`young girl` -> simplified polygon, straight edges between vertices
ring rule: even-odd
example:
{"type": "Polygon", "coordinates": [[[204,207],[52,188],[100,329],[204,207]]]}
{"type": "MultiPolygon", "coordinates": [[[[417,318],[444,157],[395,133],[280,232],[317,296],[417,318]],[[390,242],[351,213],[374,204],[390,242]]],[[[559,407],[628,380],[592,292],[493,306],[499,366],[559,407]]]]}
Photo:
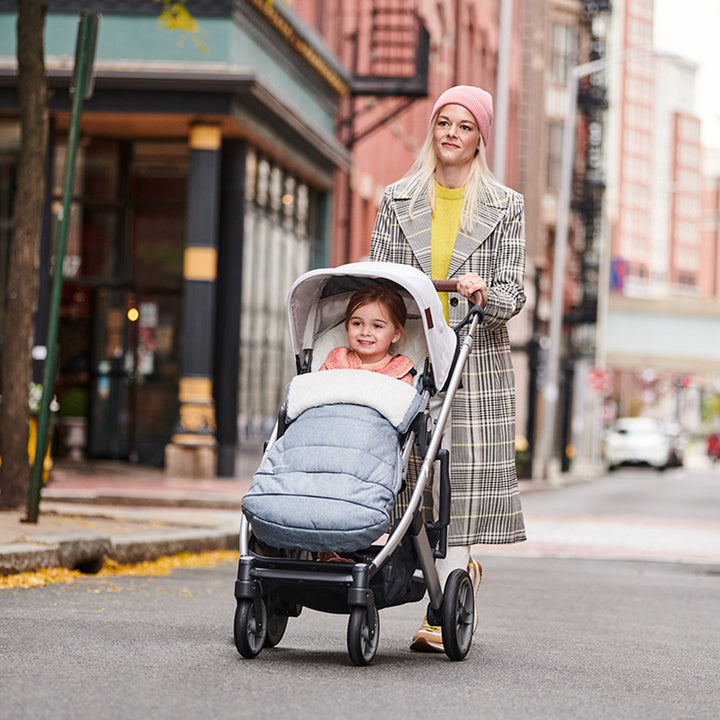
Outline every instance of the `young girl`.
{"type": "MultiPolygon", "coordinates": [[[[406,306],[400,294],[386,285],[377,284],[366,286],[354,292],[347,305],[345,316],[348,347],[342,346],[331,350],[319,371],[337,369],[362,369],[391,376],[412,385],[415,372],[412,361],[404,355],[392,355],[389,351],[391,345],[405,339],[406,306]]],[[[318,554],[319,561],[355,562],[334,552],[322,552],[318,554]]]]}
{"type": "Polygon", "coordinates": [[[391,345],[405,339],[406,306],[400,294],[395,290],[383,284],[374,284],[363,287],[352,294],[346,309],[345,318],[348,347],[342,346],[332,350],[319,370],[342,369],[361,369],[376,372],[400,379],[412,386],[414,373],[412,360],[402,355],[393,355],[389,352],[391,345]]]}

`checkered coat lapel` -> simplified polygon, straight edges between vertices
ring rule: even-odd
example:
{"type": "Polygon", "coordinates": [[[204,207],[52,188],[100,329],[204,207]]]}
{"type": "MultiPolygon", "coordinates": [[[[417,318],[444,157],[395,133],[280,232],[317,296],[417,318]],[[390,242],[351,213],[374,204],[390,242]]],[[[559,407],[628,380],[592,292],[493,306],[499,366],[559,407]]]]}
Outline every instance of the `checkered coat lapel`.
{"type": "MultiPolygon", "coordinates": [[[[396,222],[392,227],[392,244],[402,235],[415,257],[415,265],[429,276],[431,271],[431,209],[426,197],[419,198],[410,212],[411,197],[400,183],[395,188],[390,197],[387,210],[391,210],[396,222]]],[[[507,197],[497,197],[484,193],[484,202],[479,205],[471,234],[460,231],[456,239],[449,268],[448,279],[469,271],[460,271],[467,260],[485,241],[497,226],[507,209],[507,197]]]]}
{"type": "Polygon", "coordinates": [[[410,211],[411,197],[403,190],[399,189],[393,197],[391,210],[396,220],[395,230],[393,234],[395,238],[403,237],[414,255],[416,264],[425,274],[430,275],[431,269],[431,208],[425,197],[419,200],[412,209],[412,215],[410,211]]]}
{"type": "Polygon", "coordinates": [[[458,233],[452,255],[448,275],[448,279],[463,274],[468,270],[461,270],[470,257],[474,253],[482,246],[501,220],[507,208],[507,199],[486,198],[484,202],[479,205],[476,213],[474,226],[470,234],[465,234],[462,230],[458,233]]]}
{"type": "MultiPolygon", "coordinates": [[[[475,271],[489,283],[489,297],[484,321],[477,334],[463,374],[462,385],[454,399],[452,417],[451,480],[452,492],[449,540],[452,545],[483,543],[510,543],[526,539],[514,461],[515,429],[515,392],[512,360],[506,322],[521,309],[525,301],[523,286],[525,254],[523,198],[508,188],[483,192],[472,233],[458,233],[450,265],[449,278],[475,271]]],[[[431,213],[426,201],[417,201],[410,216],[410,200],[404,180],[387,188],[377,216],[371,242],[370,259],[410,264],[430,274],[430,235],[431,213]]],[[[460,295],[450,294],[450,325],[458,324],[467,310],[467,303],[460,295]]],[[[402,511],[405,500],[400,496],[397,510],[402,511]]],[[[411,464],[411,474],[418,467],[411,464]]]]}

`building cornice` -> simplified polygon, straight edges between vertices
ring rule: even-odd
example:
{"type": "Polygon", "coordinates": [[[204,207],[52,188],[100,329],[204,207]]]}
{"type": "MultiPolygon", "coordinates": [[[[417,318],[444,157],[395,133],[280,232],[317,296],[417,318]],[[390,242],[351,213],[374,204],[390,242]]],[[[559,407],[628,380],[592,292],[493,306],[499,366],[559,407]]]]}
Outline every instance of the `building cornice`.
{"type": "Polygon", "coordinates": [[[252,6],[261,14],[292,49],[296,51],[339,95],[346,96],[350,91],[350,77],[339,62],[330,52],[323,49],[323,41],[314,31],[297,18],[291,10],[280,3],[276,3],[269,0],[246,0],[247,4],[252,6]]]}
{"type": "MultiPolygon", "coordinates": [[[[95,96],[117,92],[123,96],[123,112],[145,112],[147,103],[141,101],[141,94],[165,92],[180,98],[186,95],[188,99],[176,101],[171,108],[166,105],[166,112],[193,112],[197,114],[217,112],[217,105],[211,104],[214,97],[227,99],[226,111],[237,123],[261,130],[277,144],[282,138],[283,146],[296,155],[303,154],[320,158],[329,166],[346,170],[352,165],[350,153],[335,136],[307,118],[300,108],[290,105],[267,87],[253,68],[221,63],[186,64],[157,62],[100,60],[94,66],[94,78],[95,96]],[[264,122],[252,121],[255,117],[264,118],[264,122]],[[199,106],[197,100],[201,95],[204,100],[199,106]],[[133,106],[133,98],[138,98],[137,107],[133,106]]],[[[46,74],[50,88],[68,88],[72,73],[73,59],[69,57],[50,58],[46,61],[46,74]]],[[[15,58],[0,57],[0,88],[14,88],[17,84],[17,67],[15,58]]],[[[95,97],[87,102],[86,113],[92,113],[95,97]]],[[[112,112],[114,108],[105,101],[104,112],[112,112]]],[[[67,103],[64,99],[58,109],[65,109],[67,103]]]]}
{"type": "MultiPolygon", "coordinates": [[[[198,0],[189,8],[196,18],[228,18],[242,27],[258,24],[253,16],[260,17],[269,28],[263,32],[268,37],[273,34],[280,37],[328,86],[341,96],[350,94],[351,76],[318,33],[283,3],[266,0],[198,0]]],[[[82,11],[101,14],[145,17],[152,16],[157,17],[160,9],[157,4],[146,0],[51,0],[47,15],[75,14],[82,11]]],[[[17,13],[17,0],[0,0],[0,13],[17,13]]]]}

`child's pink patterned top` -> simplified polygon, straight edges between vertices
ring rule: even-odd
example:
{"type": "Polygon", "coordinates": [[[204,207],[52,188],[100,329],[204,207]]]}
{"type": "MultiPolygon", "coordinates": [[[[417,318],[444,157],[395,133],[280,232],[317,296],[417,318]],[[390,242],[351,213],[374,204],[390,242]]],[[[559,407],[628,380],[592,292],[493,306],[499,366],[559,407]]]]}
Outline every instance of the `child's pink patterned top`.
{"type": "Polygon", "coordinates": [[[352,350],[346,347],[337,347],[329,353],[324,363],[319,369],[321,371],[335,369],[361,369],[376,372],[396,378],[413,386],[413,364],[410,359],[402,355],[393,356],[388,353],[384,358],[375,363],[363,365],[357,354],[352,350]]]}

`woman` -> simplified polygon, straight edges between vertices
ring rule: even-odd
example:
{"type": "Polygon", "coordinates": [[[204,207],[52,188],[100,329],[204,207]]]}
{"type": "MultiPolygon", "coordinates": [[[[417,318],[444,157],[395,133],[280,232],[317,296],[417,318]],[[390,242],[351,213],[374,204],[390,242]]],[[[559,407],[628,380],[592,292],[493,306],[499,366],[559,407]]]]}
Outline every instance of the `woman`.
{"type": "MultiPolygon", "coordinates": [[[[457,325],[469,309],[464,297],[484,307],[485,317],[479,329],[451,409],[450,436],[443,441],[451,446],[451,519],[448,537],[448,556],[437,564],[442,584],[454,568],[468,569],[476,591],[481,577],[481,567],[470,555],[470,546],[479,543],[512,543],[526,539],[515,466],[515,388],[507,321],[519,312],[526,300],[523,287],[525,255],[523,196],[497,182],[488,170],[485,153],[493,115],[492,96],[478,86],[455,86],[442,93],[433,107],[427,138],[409,174],[386,189],[372,235],[370,254],[371,260],[405,263],[421,269],[433,279],[457,279],[457,292],[441,296],[450,326],[457,325]]],[[[425,621],[412,640],[411,650],[443,652],[441,630],[425,621]]]]}

